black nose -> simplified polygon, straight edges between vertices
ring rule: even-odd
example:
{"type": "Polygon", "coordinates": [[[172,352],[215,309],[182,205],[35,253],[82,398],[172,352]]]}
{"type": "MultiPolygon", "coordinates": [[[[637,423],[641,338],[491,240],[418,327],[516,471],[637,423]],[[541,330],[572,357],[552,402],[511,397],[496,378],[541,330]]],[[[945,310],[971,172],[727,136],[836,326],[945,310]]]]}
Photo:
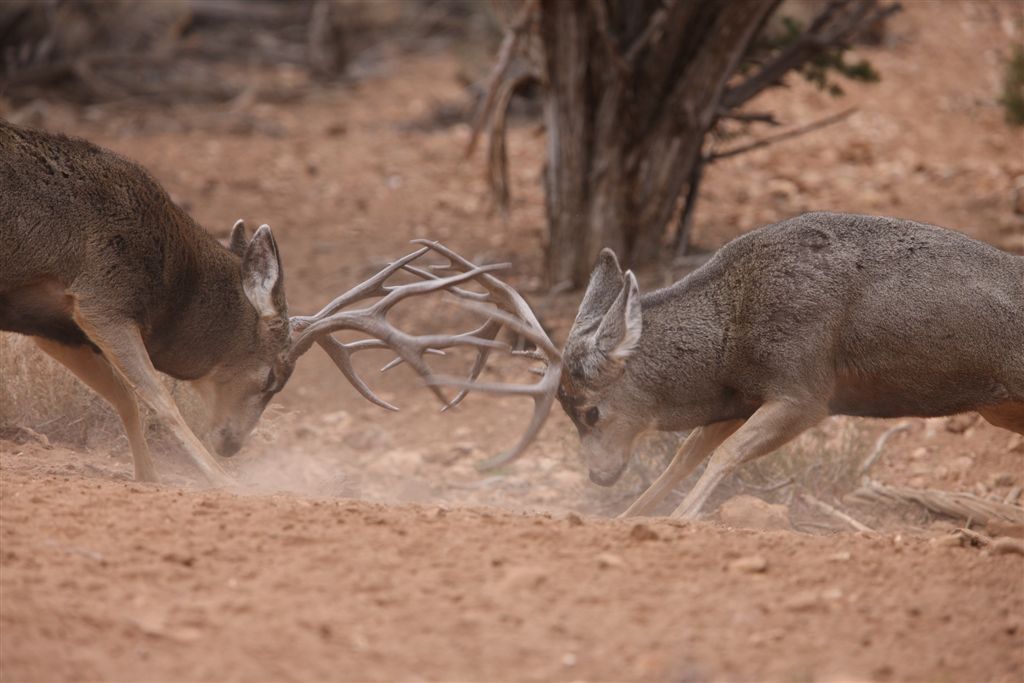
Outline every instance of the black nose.
{"type": "Polygon", "coordinates": [[[224,457],[230,457],[236,454],[240,449],[242,445],[242,441],[234,436],[225,436],[221,438],[217,448],[218,454],[224,457]]]}
{"type": "Polygon", "coordinates": [[[621,475],[622,469],[619,470],[610,474],[598,472],[594,470],[589,470],[589,477],[592,482],[601,486],[607,487],[612,485],[617,482],[621,475]]]}

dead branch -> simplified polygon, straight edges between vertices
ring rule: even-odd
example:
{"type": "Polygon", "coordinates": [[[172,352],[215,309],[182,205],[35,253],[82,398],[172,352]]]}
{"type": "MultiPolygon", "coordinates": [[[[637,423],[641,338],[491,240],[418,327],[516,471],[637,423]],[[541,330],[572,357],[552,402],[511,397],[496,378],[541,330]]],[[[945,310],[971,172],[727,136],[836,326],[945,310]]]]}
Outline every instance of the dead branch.
{"type": "Polygon", "coordinates": [[[918,489],[888,486],[865,477],[862,481],[862,485],[852,495],[859,499],[870,501],[887,503],[892,501],[916,503],[933,512],[956,518],[971,519],[984,524],[993,519],[1024,525],[1024,510],[1020,507],[983,499],[971,494],[928,489],[918,489]]]}
{"type": "Polygon", "coordinates": [[[513,96],[519,88],[535,78],[530,74],[524,74],[513,80],[503,82],[500,86],[493,112],[490,117],[487,171],[489,185],[493,196],[502,212],[506,213],[509,205],[510,195],[508,176],[508,161],[506,140],[507,120],[507,112],[513,96]]]}
{"type": "Polygon", "coordinates": [[[844,46],[855,36],[859,29],[879,21],[901,9],[898,3],[879,8],[874,0],[868,0],[857,4],[856,9],[842,19],[832,22],[839,10],[849,4],[851,0],[832,0],[815,19],[807,31],[754,74],[741,83],[727,91],[721,101],[726,110],[739,107],[767,88],[777,83],[789,72],[802,66],[813,57],[828,48],[844,46]]]}
{"type": "Polygon", "coordinates": [[[1009,491],[1004,499],[1004,504],[1009,505],[1016,505],[1021,495],[1022,491],[1022,486],[1015,486],[1009,491]]]}
{"type": "Polygon", "coordinates": [[[716,116],[720,119],[725,119],[734,120],[747,123],[764,123],[774,127],[782,124],[776,119],[774,114],[767,112],[752,112],[748,113],[725,110],[719,110],[716,116]]]}
{"type": "Polygon", "coordinates": [[[713,152],[705,157],[705,162],[710,163],[752,151],[785,140],[800,136],[813,131],[836,123],[848,117],[858,110],[854,107],[785,132],[759,139],[747,144],[722,152],[713,152]]]}
{"type": "Polygon", "coordinates": [[[608,58],[621,78],[629,73],[630,68],[616,44],[615,40],[610,31],[607,9],[603,0],[589,0],[589,6],[594,16],[600,38],[608,58]]]}
{"type": "Polygon", "coordinates": [[[624,60],[630,67],[634,66],[641,52],[646,46],[659,38],[664,24],[671,8],[677,0],[671,0],[652,14],[646,26],[629,47],[625,53],[624,60]]]}
{"type": "Polygon", "coordinates": [[[866,475],[880,457],[887,442],[891,437],[898,433],[909,430],[912,425],[904,422],[889,429],[878,438],[872,451],[864,460],[858,470],[858,474],[862,476],[866,475]]]}
{"type": "Polygon", "coordinates": [[[815,497],[808,493],[803,493],[799,496],[805,503],[846,524],[858,531],[873,533],[874,530],[851,516],[815,497]]]}
{"type": "Polygon", "coordinates": [[[530,25],[537,5],[537,0],[524,0],[517,16],[506,32],[499,50],[499,55],[497,61],[488,78],[484,89],[485,95],[473,120],[470,139],[467,145],[466,156],[471,156],[475,150],[481,129],[486,121],[490,118],[499,87],[504,80],[513,56],[522,36],[530,25]]]}

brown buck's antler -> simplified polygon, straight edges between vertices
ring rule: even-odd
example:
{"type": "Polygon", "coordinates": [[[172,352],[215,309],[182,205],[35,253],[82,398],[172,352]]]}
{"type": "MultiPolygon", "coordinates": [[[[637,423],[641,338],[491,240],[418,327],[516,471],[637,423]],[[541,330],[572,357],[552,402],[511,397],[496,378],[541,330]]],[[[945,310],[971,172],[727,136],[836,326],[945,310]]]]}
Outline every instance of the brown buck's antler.
{"type": "Polygon", "coordinates": [[[531,396],[534,400],[534,413],[526,431],[514,447],[479,464],[480,469],[489,469],[511,462],[520,456],[541,429],[553,403],[561,372],[561,356],[526,302],[517,291],[491,274],[508,264],[478,266],[437,242],[415,240],[422,248],[392,263],[378,273],[337,298],[313,316],[295,316],[291,318],[293,337],[291,356],[293,362],[315,343],[320,345],[361,395],[375,404],[390,410],[399,408],[377,396],[357,374],[351,362],[351,355],[360,350],[389,348],[398,355],[382,372],[404,362],[420,375],[446,409],[456,406],[471,391],[531,396]],[[410,297],[444,290],[462,299],[462,306],[487,318],[486,322],[475,330],[453,335],[411,335],[393,326],[387,319],[387,314],[396,304],[410,297]],[[510,350],[508,346],[495,340],[503,326],[532,342],[537,351],[510,353],[529,356],[546,362],[541,379],[532,385],[476,382],[492,350],[510,350]],[[460,346],[475,348],[476,357],[467,378],[433,375],[425,360],[427,354],[444,355],[444,349],[460,346]],[[449,263],[423,269],[410,264],[430,251],[443,255],[449,263]],[[344,344],[332,337],[332,333],[344,329],[357,330],[372,337],[344,344]],[[422,278],[418,282],[390,285],[385,282],[400,269],[422,278]],[[379,300],[363,308],[344,311],[347,306],[373,297],[379,300]],[[457,286],[470,281],[478,282],[487,292],[475,292],[457,286]],[[459,387],[459,392],[450,402],[441,390],[442,386],[459,387]],[[442,277],[433,271],[455,271],[453,275],[442,277]]]}

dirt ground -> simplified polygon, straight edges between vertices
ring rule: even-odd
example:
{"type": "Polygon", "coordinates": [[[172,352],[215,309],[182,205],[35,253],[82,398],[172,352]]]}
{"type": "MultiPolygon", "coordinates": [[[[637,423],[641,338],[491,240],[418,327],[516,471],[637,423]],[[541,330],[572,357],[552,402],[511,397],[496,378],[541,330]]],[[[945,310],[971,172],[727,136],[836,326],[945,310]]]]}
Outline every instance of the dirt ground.
{"type": "MultiPolygon", "coordinates": [[[[368,353],[359,365],[384,398],[400,403],[403,412],[390,414],[363,401],[316,350],[304,359],[248,444],[227,466],[242,483],[238,491],[206,491],[173,451],[158,461],[163,485],[131,483],[131,455],[108,409],[70,390],[54,416],[6,425],[0,440],[0,680],[247,681],[291,680],[842,681],[1024,681],[1024,555],[955,542],[949,531],[963,524],[910,506],[884,508],[855,500],[844,483],[885,432],[900,423],[870,475],[887,484],[958,491],[1003,501],[1024,483],[1024,438],[969,418],[887,421],[833,418],[789,448],[740,474],[713,504],[742,491],[786,505],[792,530],[737,529],[717,521],[613,520],[659,471],[673,440],[653,439],[621,482],[608,490],[591,485],[576,455],[576,431],[559,411],[521,461],[496,472],[478,473],[473,463],[512,443],[530,415],[528,403],[475,396],[454,413],[439,415],[434,398],[403,370],[376,375],[388,356],[368,353]],[[801,505],[801,490],[826,497],[878,531],[857,534],[801,505]]],[[[457,54],[442,52],[382,58],[359,81],[296,101],[153,108],[127,103],[77,109],[49,103],[3,115],[86,137],[143,163],[209,231],[224,237],[236,218],[272,225],[283,253],[291,312],[309,313],[404,252],[414,237],[438,238],[475,260],[513,262],[508,279],[526,293],[558,342],[569,328],[580,294],[546,295],[538,280],[543,232],[543,135],[534,121],[521,122],[510,133],[513,205],[507,220],[489,210],[480,157],[465,159],[466,124],[441,125],[439,113],[466,101],[457,54]]],[[[846,86],[847,96],[836,100],[799,81],[752,104],[793,126],[854,105],[858,111],[841,124],[713,165],[704,184],[694,236],[698,250],[707,251],[760,224],[818,208],[895,215],[939,223],[1024,255],[1024,222],[1012,212],[1013,187],[1024,185],[1024,135],[1004,124],[998,103],[1003,61],[1021,34],[1021,4],[982,2],[905,2],[881,47],[861,49],[883,75],[880,84],[846,86]]],[[[17,415],[26,402],[25,369],[45,366],[28,345],[7,338],[0,361],[3,415],[17,415]]],[[[408,325],[464,323],[443,303],[407,312],[408,325]]],[[[681,271],[665,267],[640,274],[643,289],[660,286],[681,271]]],[[[285,68],[261,76],[270,84],[300,78],[285,68]]],[[[513,370],[497,367],[490,376],[513,378],[513,370]]]]}

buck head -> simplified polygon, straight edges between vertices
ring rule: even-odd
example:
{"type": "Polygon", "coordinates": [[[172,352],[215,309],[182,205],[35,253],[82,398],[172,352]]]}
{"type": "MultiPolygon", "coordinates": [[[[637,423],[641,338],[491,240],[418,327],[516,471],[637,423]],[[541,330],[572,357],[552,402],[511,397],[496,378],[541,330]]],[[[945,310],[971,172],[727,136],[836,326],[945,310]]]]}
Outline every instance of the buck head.
{"type": "Polygon", "coordinates": [[[652,423],[645,407],[650,401],[644,397],[641,388],[628,371],[627,364],[639,347],[642,329],[642,317],[638,284],[632,272],[623,273],[613,252],[604,248],[599,257],[563,352],[563,371],[558,393],[560,403],[577,428],[581,441],[581,455],[589,470],[590,479],[599,485],[610,486],[618,480],[628,463],[634,439],[652,423]]]}
{"type": "Polygon", "coordinates": [[[283,388],[295,365],[290,355],[291,343],[291,330],[284,290],[283,270],[276,243],[268,226],[261,226],[251,240],[247,240],[243,221],[238,221],[233,228],[229,249],[241,258],[241,283],[245,298],[251,307],[242,317],[240,328],[231,330],[231,339],[225,340],[220,361],[212,371],[193,383],[205,401],[208,417],[208,440],[216,452],[223,456],[234,456],[255,426],[270,399],[283,388]]]}

